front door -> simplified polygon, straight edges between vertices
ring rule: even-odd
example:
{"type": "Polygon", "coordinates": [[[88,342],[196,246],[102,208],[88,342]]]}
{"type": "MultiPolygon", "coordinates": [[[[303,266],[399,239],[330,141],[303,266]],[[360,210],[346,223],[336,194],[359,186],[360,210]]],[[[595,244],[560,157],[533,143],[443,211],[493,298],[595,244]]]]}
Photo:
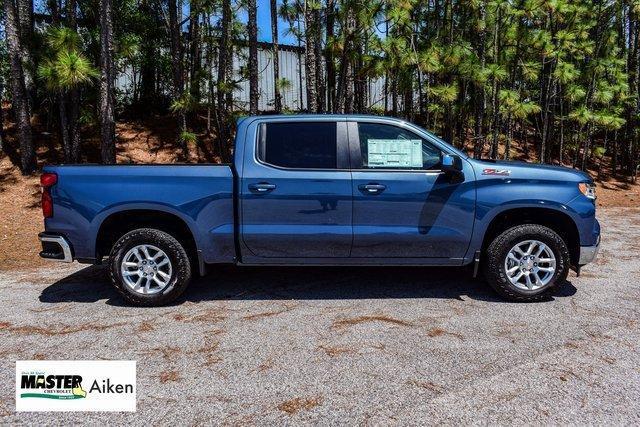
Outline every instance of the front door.
{"type": "Polygon", "coordinates": [[[351,147],[353,186],[353,225],[354,239],[351,257],[356,258],[435,258],[447,263],[464,257],[469,244],[474,221],[475,191],[471,171],[467,164],[465,168],[466,176],[451,177],[440,171],[441,148],[435,142],[407,127],[373,121],[349,122],[349,136],[351,147]]]}
{"type": "Polygon", "coordinates": [[[349,258],[352,241],[352,205],[351,174],[348,167],[348,150],[346,122],[333,119],[315,119],[306,121],[276,119],[258,125],[256,143],[256,157],[245,156],[244,167],[241,183],[241,236],[250,254],[258,258],[281,258],[291,261],[296,258],[349,258]]]}

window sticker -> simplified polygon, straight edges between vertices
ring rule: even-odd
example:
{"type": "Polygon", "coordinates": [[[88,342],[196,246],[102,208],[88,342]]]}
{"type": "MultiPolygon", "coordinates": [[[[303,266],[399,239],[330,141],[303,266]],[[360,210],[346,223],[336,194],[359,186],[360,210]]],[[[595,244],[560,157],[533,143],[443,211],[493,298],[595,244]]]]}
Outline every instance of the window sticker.
{"type": "Polygon", "coordinates": [[[368,158],[366,166],[371,167],[406,168],[419,168],[423,167],[422,141],[418,139],[367,139],[368,158]]]}

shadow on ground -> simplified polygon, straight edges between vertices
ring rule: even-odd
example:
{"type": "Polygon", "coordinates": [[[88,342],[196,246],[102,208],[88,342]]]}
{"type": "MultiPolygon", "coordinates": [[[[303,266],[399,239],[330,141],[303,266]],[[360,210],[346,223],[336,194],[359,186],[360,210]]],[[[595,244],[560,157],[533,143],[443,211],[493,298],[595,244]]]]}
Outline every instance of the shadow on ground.
{"type": "MultiPolygon", "coordinates": [[[[223,266],[204,277],[195,279],[184,294],[176,303],[224,300],[322,300],[345,299],[402,299],[425,298],[450,299],[469,299],[493,302],[503,302],[483,281],[472,278],[468,268],[362,267],[288,267],[284,268],[268,267],[243,267],[223,266]]],[[[106,267],[90,266],[60,280],[45,288],[40,296],[40,301],[47,303],[73,302],[90,303],[106,300],[109,305],[126,305],[108,281],[106,267]]],[[[576,287],[568,281],[554,291],[552,298],[575,295],[576,287]]]]}

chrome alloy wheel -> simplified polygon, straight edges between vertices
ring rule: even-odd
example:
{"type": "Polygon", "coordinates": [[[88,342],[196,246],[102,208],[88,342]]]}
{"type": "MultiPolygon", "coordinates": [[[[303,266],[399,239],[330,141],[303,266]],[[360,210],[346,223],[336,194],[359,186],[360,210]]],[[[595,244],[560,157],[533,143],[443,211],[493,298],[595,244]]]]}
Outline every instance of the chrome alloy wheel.
{"type": "Polygon", "coordinates": [[[122,278],[126,285],[135,292],[145,295],[155,294],[165,289],[168,285],[172,275],[172,264],[167,254],[160,249],[152,245],[142,244],[134,247],[127,252],[123,258],[121,264],[121,272],[122,278]]]}
{"type": "Polygon", "coordinates": [[[508,253],[504,265],[507,277],[511,283],[518,288],[524,290],[536,290],[541,288],[548,284],[553,277],[556,270],[556,260],[555,256],[550,248],[542,242],[535,240],[526,240],[515,245],[508,253]]]}

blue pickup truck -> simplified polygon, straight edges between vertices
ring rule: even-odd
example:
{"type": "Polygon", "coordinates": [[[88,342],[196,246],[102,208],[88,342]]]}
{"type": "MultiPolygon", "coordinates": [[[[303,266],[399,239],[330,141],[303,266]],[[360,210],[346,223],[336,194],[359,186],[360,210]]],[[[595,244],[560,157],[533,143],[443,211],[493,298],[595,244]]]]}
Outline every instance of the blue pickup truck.
{"type": "Polygon", "coordinates": [[[201,274],[218,264],[304,266],[346,265],[427,266],[473,266],[473,275],[481,268],[488,283],[504,298],[519,301],[538,301],[566,279],[570,267],[577,271],[595,258],[600,242],[600,226],[595,217],[595,186],[587,174],[567,168],[523,163],[475,160],[421,128],[401,120],[368,116],[301,115],[248,117],[238,122],[233,165],[67,165],[46,167],[41,178],[45,232],[41,233],[42,257],[61,261],[99,264],[108,259],[110,277],[116,289],[131,304],[149,306],[168,304],[185,290],[194,272],[201,274]]]}

